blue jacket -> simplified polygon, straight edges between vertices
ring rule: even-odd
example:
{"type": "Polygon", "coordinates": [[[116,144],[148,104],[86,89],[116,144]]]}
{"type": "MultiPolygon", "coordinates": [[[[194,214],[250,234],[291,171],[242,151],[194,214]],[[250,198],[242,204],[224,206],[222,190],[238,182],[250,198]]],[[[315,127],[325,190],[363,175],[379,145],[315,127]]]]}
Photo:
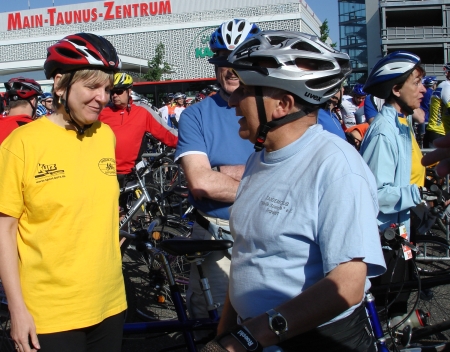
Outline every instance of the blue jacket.
{"type": "Polygon", "coordinates": [[[411,116],[408,117],[409,126],[404,125],[399,122],[397,110],[389,104],[385,104],[382,109],[376,116],[365,135],[361,146],[360,153],[374,174],[377,184],[377,190],[379,206],[378,223],[381,230],[386,228],[393,223],[404,223],[410,235],[410,209],[421,202],[420,193],[417,185],[410,184],[412,163],[411,116]]]}
{"type": "Polygon", "coordinates": [[[329,110],[319,109],[318,116],[318,124],[322,125],[323,129],[340,137],[345,140],[347,140],[344,131],[340,122],[337,116],[329,110]]]}

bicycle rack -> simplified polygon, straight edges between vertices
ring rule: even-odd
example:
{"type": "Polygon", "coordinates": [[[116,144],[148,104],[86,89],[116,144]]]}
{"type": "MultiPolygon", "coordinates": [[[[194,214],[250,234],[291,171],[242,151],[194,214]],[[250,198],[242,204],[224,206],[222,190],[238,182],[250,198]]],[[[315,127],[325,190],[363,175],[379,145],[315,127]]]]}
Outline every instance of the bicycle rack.
{"type": "MultiPolygon", "coordinates": [[[[444,257],[439,257],[427,256],[426,253],[426,246],[425,248],[425,253],[423,257],[420,257],[420,260],[431,261],[446,261],[450,260],[450,249],[446,249],[446,256],[444,257]]],[[[447,221],[445,228],[446,228],[445,235],[446,239],[450,244],[449,237],[449,227],[450,217],[447,221]]],[[[449,175],[447,174],[444,181],[446,188],[447,192],[450,192],[449,183],[449,175]]],[[[435,148],[425,148],[421,149],[422,154],[424,155],[435,150],[435,148]]]]}

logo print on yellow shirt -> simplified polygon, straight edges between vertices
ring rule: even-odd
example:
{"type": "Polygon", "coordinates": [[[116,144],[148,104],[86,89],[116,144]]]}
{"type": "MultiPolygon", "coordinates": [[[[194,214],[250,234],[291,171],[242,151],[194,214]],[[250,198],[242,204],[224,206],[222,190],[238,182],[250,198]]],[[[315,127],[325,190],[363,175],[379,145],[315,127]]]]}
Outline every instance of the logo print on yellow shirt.
{"type": "Polygon", "coordinates": [[[37,170],[35,175],[35,179],[38,179],[37,183],[65,177],[64,170],[59,170],[56,164],[38,164],[37,166],[37,170]]]}
{"type": "Polygon", "coordinates": [[[116,176],[116,163],[115,159],[111,158],[104,158],[100,160],[98,164],[100,170],[105,174],[109,176],[116,176]]]}

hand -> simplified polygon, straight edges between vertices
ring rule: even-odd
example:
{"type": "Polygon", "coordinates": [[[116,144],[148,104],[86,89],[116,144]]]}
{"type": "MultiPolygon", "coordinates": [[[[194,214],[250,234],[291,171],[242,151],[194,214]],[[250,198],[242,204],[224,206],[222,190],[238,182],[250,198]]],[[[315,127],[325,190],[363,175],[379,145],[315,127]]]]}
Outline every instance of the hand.
{"type": "Polygon", "coordinates": [[[18,312],[11,312],[11,336],[16,346],[16,351],[25,352],[33,352],[39,350],[40,348],[39,342],[37,337],[35,325],[34,321],[30,313],[25,309],[18,312]],[[32,346],[30,346],[29,341],[31,341],[32,346]]]}
{"type": "Polygon", "coordinates": [[[201,352],[246,352],[245,348],[233,337],[228,334],[226,336],[222,335],[217,337],[213,340],[207,343],[201,350],[201,352]]]}
{"type": "Polygon", "coordinates": [[[434,151],[426,154],[422,159],[422,165],[427,166],[431,165],[437,162],[440,162],[436,167],[436,171],[440,177],[447,175],[445,174],[450,174],[450,134],[445,135],[447,136],[434,140],[433,144],[438,148],[434,151]]]}

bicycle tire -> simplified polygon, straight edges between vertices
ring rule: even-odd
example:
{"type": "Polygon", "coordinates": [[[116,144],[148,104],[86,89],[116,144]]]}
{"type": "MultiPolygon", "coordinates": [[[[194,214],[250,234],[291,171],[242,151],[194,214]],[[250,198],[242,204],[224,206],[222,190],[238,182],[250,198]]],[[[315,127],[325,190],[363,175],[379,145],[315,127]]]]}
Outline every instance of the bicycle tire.
{"type": "MultiPolygon", "coordinates": [[[[408,303],[408,311],[412,310],[417,299],[418,303],[415,309],[421,309],[425,312],[430,313],[429,324],[433,326],[446,322],[450,319],[450,274],[427,277],[421,280],[421,292],[418,292],[418,280],[410,280],[403,283],[386,284],[371,288],[370,291],[376,294],[380,294],[384,292],[389,288],[391,292],[398,292],[399,290],[410,291],[411,293],[408,303]]],[[[413,342],[415,346],[425,346],[430,347],[435,346],[439,346],[443,343],[450,343],[450,329],[437,332],[431,332],[426,336],[422,336],[413,342]]]]}
{"type": "MultiPolygon", "coordinates": [[[[153,258],[146,257],[139,245],[135,246],[131,244],[125,248],[123,258],[123,267],[128,306],[126,322],[133,322],[145,320],[149,321],[154,320],[167,320],[176,319],[177,315],[170,294],[170,289],[164,272],[153,258]]],[[[182,296],[184,298],[188,283],[190,264],[182,257],[168,258],[176,281],[179,285],[182,296]]],[[[165,226],[159,226],[155,228],[154,233],[159,233],[160,239],[151,238],[154,246],[158,246],[158,241],[168,238],[183,236],[183,233],[175,229],[165,226]]]]}
{"type": "Polygon", "coordinates": [[[434,236],[427,235],[425,236],[417,236],[416,245],[419,249],[419,253],[415,259],[420,276],[435,276],[450,273],[450,259],[448,255],[450,252],[450,247],[448,243],[444,238],[445,234],[438,230],[433,230],[434,236]],[[429,261],[425,259],[429,257],[429,261]],[[435,257],[435,261],[431,259],[435,257]]]}
{"type": "Polygon", "coordinates": [[[174,184],[178,186],[187,187],[187,183],[186,178],[182,169],[180,165],[172,163],[172,164],[163,165],[157,168],[152,171],[152,183],[160,188],[161,192],[169,190],[174,184]]]}
{"type": "MultiPolygon", "coordinates": [[[[450,284],[445,285],[440,285],[430,289],[423,289],[419,292],[415,291],[411,294],[409,302],[409,307],[412,308],[414,303],[417,298],[417,294],[419,296],[418,303],[415,309],[420,309],[430,314],[429,321],[429,325],[436,325],[449,320],[450,318],[450,284]]],[[[429,345],[431,340],[437,343],[445,341],[450,341],[450,330],[445,330],[443,331],[434,333],[418,341],[423,344],[429,345]]]]}
{"type": "Polygon", "coordinates": [[[10,317],[8,309],[6,305],[1,304],[0,311],[0,351],[5,352],[11,352],[15,351],[15,345],[13,341],[10,336],[10,317]]]}

